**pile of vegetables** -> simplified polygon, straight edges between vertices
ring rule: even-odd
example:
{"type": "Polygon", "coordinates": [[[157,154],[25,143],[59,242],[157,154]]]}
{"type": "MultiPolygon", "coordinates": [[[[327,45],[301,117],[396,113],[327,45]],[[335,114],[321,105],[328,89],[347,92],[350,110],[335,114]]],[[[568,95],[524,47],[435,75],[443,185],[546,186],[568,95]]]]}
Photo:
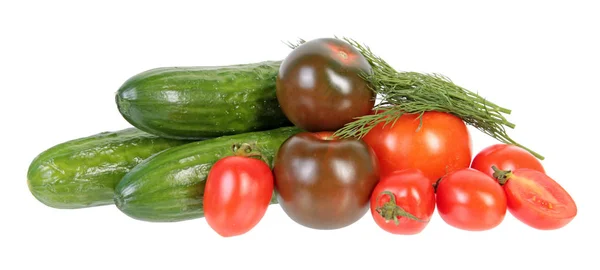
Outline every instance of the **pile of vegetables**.
{"type": "Polygon", "coordinates": [[[436,209],[444,222],[456,228],[471,231],[489,230],[501,224],[508,212],[528,226],[542,230],[560,229],[577,215],[576,203],[560,184],[547,175],[541,162],[544,157],[509,137],[505,129],[515,127],[504,117],[512,111],[493,103],[439,75],[397,71],[367,47],[351,39],[323,38],[288,45],[293,49],[284,60],[216,67],[167,67],[148,70],[131,77],[117,91],[115,100],[119,113],[133,126],[127,129],[101,133],[61,143],[42,152],[31,162],[26,179],[33,197],[48,206],[65,210],[113,204],[123,213],[135,219],[152,222],[172,222],[203,218],[214,231],[225,238],[245,234],[260,222],[270,205],[278,205],[289,218],[307,228],[329,230],[349,226],[369,213],[380,228],[393,234],[416,234],[425,229],[436,209]],[[499,141],[473,156],[468,124],[499,141]]]}

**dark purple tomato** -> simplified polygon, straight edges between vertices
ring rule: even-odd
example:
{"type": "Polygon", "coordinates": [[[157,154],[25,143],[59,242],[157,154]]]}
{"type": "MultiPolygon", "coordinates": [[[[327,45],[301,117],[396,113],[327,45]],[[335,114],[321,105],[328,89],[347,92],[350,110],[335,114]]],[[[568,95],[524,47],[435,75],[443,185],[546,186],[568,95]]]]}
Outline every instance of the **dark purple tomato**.
{"type": "Polygon", "coordinates": [[[292,136],[282,144],[275,158],[274,173],[279,204],[287,215],[298,224],[315,229],[338,229],[349,225],[362,218],[369,209],[370,196],[379,180],[377,160],[371,148],[361,140],[331,138],[332,132],[322,132],[314,133],[304,132],[292,136]]]}
{"type": "Polygon", "coordinates": [[[309,132],[328,131],[335,131],[356,118],[370,113],[375,101],[375,96],[368,83],[361,75],[372,73],[372,68],[364,56],[355,48],[342,40],[331,38],[322,38],[307,42],[294,49],[284,60],[280,68],[277,78],[277,97],[283,112],[293,124],[309,132]]]}

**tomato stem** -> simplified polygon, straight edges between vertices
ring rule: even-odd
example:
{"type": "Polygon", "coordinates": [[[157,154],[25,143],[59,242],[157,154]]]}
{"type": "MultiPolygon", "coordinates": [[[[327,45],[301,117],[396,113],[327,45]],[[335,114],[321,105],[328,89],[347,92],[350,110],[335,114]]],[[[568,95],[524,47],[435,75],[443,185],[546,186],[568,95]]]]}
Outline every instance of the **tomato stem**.
{"type": "Polygon", "coordinates": [[[437,193],[437,188],[439,185],[439,184],[443,177],[441,177],[437,179],[435,183],[432,184],[434,189],[434,193],[437,193]]]}
{"type": "Polygon", "coordinates": [[[392,192],[388,191],[382,191],[378,196],[376,200],[378,203],[382,195],[387,195],[390,197],[390,201],[376,208],[376,212],[378,213],[387,221],[394,220],[395,225],[399,225],[399,217],[405,217],[416,221],[425,222],[418,218],[397,205],[395,196],[392,192]]]}
{"type": "Polygon", "coordinates": [[[512,172],[509,170],[502,170],[498,169],[495,165],[492,165],[492,169],[494,170],[493,177],[498,181],[500,185],[504,185],[512,175],[512,172]]]}
{"type": "Polygon", "coordinates": [[[258,148],[255,144],[243,143],[232,144],[232,151],[234,154],[236,156],[252,158],[258,158],[265,162],[265,163],[269,164],[269,162],[268,158],[257,149],[258,148]]]}

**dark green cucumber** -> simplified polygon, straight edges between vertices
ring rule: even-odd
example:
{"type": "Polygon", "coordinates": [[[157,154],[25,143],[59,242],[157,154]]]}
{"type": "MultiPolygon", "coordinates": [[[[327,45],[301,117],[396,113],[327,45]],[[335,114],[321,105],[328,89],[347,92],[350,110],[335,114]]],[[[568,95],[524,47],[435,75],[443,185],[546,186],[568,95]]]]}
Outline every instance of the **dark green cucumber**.
{"type": "Polygon", "coordinates": [[[168,148],[190,142],[161,138],[134,128],[129,128],[120,131],[104,132],[90,136],[76,139],[56,145],[44,151],[34,158],[28,169],[27,180],[29,188],[34,197],[48,206],[56,208],[70,209],[113,204],[114,187],[128,171],[148,157],[168,148]]]}
{"type": "Polygon", "coordinates": [[[256,147],[268,160],[269,165],[272,169],[274,156],[283,142],[300,131],[297,127],[285,127],[277,129],[226,136],[192,143],[166,150],[146,160],[137,166],[124,176],[115,189],[115,205],[124,213],[133,218],[140,220],[158,222],[174,222],[204,217],[203,206],[203,198],[205,181],[210,170],[215,162],[224,157],[233,155],[232,146],[247,143],[256,147]]]}
{"type": "Polygon", "coordinates": [[[122,116],[132,125],[142,130],[162,137],[178,139],[192,139],[211,138],[242,133],[267,130],[292,125],[281,110],[276,95],[276,77],[281,62],[268,61],[259,63],[225,66],[199,67],[167,67],[152,69],[136,75],[129,79],[121,86],[116,95],[116,104],[122,116]]]}

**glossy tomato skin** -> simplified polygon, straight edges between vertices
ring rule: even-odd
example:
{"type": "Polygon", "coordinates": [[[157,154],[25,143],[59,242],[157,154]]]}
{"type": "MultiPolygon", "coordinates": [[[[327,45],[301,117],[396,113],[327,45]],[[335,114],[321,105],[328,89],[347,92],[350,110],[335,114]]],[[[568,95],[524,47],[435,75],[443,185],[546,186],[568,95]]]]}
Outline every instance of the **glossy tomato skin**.
{"type": "Polygon", "coordinates": [[[255,227],[265,214],[272,198],[274,187],[273,175],[268,165],[263,161],[253,158],[238,156],[230,156],[219,160],[213,166],[209,172],[205,186],[203,203],[205,219],[211,228],[223,237],[229,237],[243,234],[255,227]]]}
{"type": "Polygon", "coordinates": [[[544,173],[531,169],[523,168],[512,171],[508,180],[503,186],[506,193],[509,212],[516,218],[522,222],[534,228],[542,230],[552,230],[562,228],[571,222],[577,214],[577,207],[575,202],[567,191],[553,179],[544,173]]]}
{"type": "Polygon", "coordinates": [[[289,120],[295,125],[309,132],[326,131],[335,131],[356,117],[368,114],[374,106],[375,96],[368,84],[360,75],[372,73],[371,67],[362,54],[351,45],[339,39],[327,38],[322,38],[309,41],[296,48],[285,58],[280,67],[276,81],[276,94],[282,110],[289,120]]]}
{"type": "Polygon", "coordinates": [[[466,125],[460,118],[447,113],[431,111],[423,113],[421,129],[417,130],[420,122],[417,114],[404,114],[393,124],[384,125],[384,123],[379,124],[369,131],[363,139],[375,152],[378,158],[381,175],[385,175],[395,171],[414,168],[420,170],[430,179],[432,184],[447,173],[462,169],[468,168],[471,162],[471,138],[466,125]]]}
{"type": "Polygon", "coordinates": [[[398,171],[381,178],[374,190],[371,196],[370,205],[371,214],[375,222],[379,227],[392,234],[407,235],[412,235],[417,234],[424,230],[433,214],[435,209],[435,193],[433,185],[431,185],[429,179],[416,169],[408,169],[406,170],[398,171]],[[386,219],[377,209],[390,202],[390,195],[383,194],[387,191],[393,194],[397,205],[403,210],[411,214],[420,220],[416,220],[403,216],[397,216],[398,220],[398,225],[392,220],[386,219]]]}
{"type": "Polygon", "coordinates": [[[317,134],[304,132],[292,136],[282,144],[276,156],[274,168],[275,182],[279,204],[287,215],[297,223],[309,228],[326,230],[337,229],[350,225],[360,219],[368,211],[370,195],[379,180],[377,161],[371,149],[362,140],[348,139],[331,139],[324,133],[317,134]]]}
{"type": "Polygon", "coordinates": [[[494,171],[491,166],[495,166],[501,170],[513,170],[521,168],[527,168],[537,170],[544,173],[546,173],[540,161],[530,153],[522,148],[514,145],[504,144],[496,144],[487,147],[480,151],[473,159],[471,166],[471,168],[481,171],[493,178],[494,171]]]}
{"type": "Polygon", "coordinates": [[[504,219],[507,209],[507,199],[503,189],[498,182],[485,173],[469,168],[450,173],[442,178],[437,185],[436,196],[436,204],[439,214],[446,223],[456,228],[471,231],[482,231],[491,229],[499,225],[504,219]]]}

